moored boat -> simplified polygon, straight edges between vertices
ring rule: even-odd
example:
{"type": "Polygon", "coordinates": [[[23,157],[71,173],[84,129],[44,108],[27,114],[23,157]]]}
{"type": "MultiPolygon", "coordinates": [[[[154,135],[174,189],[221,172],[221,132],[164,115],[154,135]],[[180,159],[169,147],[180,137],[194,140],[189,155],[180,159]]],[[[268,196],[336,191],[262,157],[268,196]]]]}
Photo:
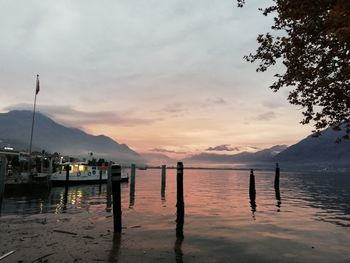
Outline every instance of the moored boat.
{"type": "MultiPolygon", "coordinates": [[[[69,167],[69,184],[91,184],[103,182],[107,182],[108,176],[108,170],[109,166],[104,166],[90,165],[85,162],[68,162],[60,164],[57,168],[57,171],[53,173],[50,179],[53,186],[54,185],[61,185],[66,183],[66,171],[68,165],[69,167]]],[[[121,182],[127,182],[129,178],[128,174],[125,169],[122,169],[121,182]]]]}

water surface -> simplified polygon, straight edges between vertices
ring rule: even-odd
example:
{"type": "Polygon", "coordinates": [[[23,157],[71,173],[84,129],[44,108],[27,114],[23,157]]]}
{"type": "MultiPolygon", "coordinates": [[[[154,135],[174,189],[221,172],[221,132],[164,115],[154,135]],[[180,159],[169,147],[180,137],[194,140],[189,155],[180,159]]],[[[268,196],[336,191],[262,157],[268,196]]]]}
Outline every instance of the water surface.
{"type": "MultiPolygon", "coordinates": [[[[137,171],[135,191],[130,191],[130,184],[122,184],[122,201],[124,234],[119,242],[118,258],[122,261],[133,262],[133,255],[138,261],[140,254],[146,261],[174,262],[350,262],[350,179],[350,174],[294,173],[281,173],[280,186],[279,191],[274,189],[274,172],[255,171],[256,196],[254,201],[249,194],[249,171],[184,170],[185,211],[184,224],[176,225],[176,170],[168,170],[165,190],[161,188],[161,170],[137,171]],[[134,247],[122,247],[128,238],[132,238],[134,247]],[[176,227],[184,235],[176,235],[176,227]],[[127,253],[128,249],[134,249],[132,255],[127,253]]],[[[25,216],[42,213],[59,214],[64,213],[78,215],[86,211],[94,215],[105,213],[106,203],[106,186],[92,185],[70,187],[67,193],[64,187],[55,187],[48,193],[39,193],[26,196],[7,196],[3,202],[2,215],[21,215],[25,216]]],[[[111,263],[117,255],[111,255],[111,263]]]]}

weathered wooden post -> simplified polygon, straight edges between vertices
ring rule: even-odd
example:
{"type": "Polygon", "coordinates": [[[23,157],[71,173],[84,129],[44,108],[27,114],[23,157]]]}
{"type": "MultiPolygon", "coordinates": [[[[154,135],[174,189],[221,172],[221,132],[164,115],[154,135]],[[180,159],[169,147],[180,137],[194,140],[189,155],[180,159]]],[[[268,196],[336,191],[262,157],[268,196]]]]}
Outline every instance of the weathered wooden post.
{"type": "Polygon", "coordinates": [[[178,162],[177,165],[177,205],[176,203],[177,209],[177,215],[176,224],[177,222],[176,230],[176,234],[177,238],[183,239],[183,235],[184,215],[184,201],[183,182],[183,171],[184,167],[182,162],[178,162]]]}
{"type": "Polygon", "coordinates": [[[256,197],[255,180],[254,172],[251,168],[250,177],[249,192],[250,202],[253,214],[253,218],[254,218],[254,214],[256,210],[256,201],[255,203],[256,197]]]}
{"type": "Polygon", "coordinates": [[[101,168],[99,171],[99,184],[102,184],[102,178],[103,172],[101,168]]]}
{"type": "Polygon", "coordinates": [[[280,170],[279,165],[280,164],[276,163],[275,173],[275,177],[274,186],[276,188],[274,189],[279,188],[280,176],[280,170]]]}
{"type": "Polygon", "coordinates": [[[112,165],[111,168],[112,189],[113,203],[113,215],[114,229],[114,233],[120,233],[122,229],[122,221],[121,200],[121,166],[119,165],[112,165]]]}
{"type": "MultiPolygon", "coordinates": [[[[182,243],[184,239],[183,227],[184,225],[184,203],[183,182],[183,163],[178,161],[177,166],[177,202],[176,207],[177,205],[176,227],[176,240],[174,246],[175,258],[176,262],[183,262],[182,258],[183,256],[182,247],[182,243]]],[[[166,168],[162,165],[162,176],[163,174],[163,167],[166,168]]]]}
{"type": "Polygon", "coordinates": [[[99,196],[101,194],[102,188],[102,176],[103,172],[100,166],[99,173],[99,196]]]}
{"type": "Polygon", "coordinates": [[[130,187],[135,187],[135,182],[136,170],[136,166],[137,165],[133,164],[131,166],[131,176],[130,180],[131,178],[130,183],[131,183],[130,187]]]}
{"type": "Polygon", "coordinates": [[[161,180],[161,200],[165,201],[165,197],[166,181],[166,165],[162,165],[161,180]]]}
{"type": "Polygon", "coordinates": [[[106,211],[109,212],[111,211],[112,201],[111,194],[112,196],[112,187],[111,170],[111,163],[108,169],[107,186],[107,197],[106,195],[107,202],[106,207],[106,211]]]}
{"type": "Polygon", "coordinates": [[[7,161],[6,157],[0,157],[0,214],[1,216],[2,204],[4,194],[5,186],[6,171],[7,161]]]}
{"type": "Polygon", "coordinates": [[[69,181],[69,177],[71,168],[70,165],[66,165],[65,167],[66,173],[66,181],[65,182],[68,187],[69,181]]]}
{"type": "Polygon", "coordinates": [[[250,199],[254,199],[253,198],[255,199],[256,194],[255,183],[255,178],[253,169],[252,168],[250,174],[250,178],[249,191],[250,199]]]}
{"type": "Polygon", "coordinates": [[[136,170],[136,166],[137,165],[133,164],[131,166],[130,184],[129,201],[129,207],[132,208],[134,206],[135,202],[135,184],[136,170]]]}

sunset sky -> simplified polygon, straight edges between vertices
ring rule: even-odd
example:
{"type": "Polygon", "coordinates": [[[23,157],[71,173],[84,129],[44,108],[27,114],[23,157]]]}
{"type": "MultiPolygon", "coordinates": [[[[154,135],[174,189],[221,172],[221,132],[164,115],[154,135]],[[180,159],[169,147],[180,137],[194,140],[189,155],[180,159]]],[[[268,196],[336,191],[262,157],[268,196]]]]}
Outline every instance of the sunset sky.
{"type": "Polygon", "coordinates": [[[138,152],[152,151],[181,156],[204,151],[231,153],[268,147],[278,144],[293,144],[309,134],[313,127],[300,125],[301,109],[287,103],[288,90],[273,93],[268,87],[273,81],[273,76],[279,68],[263,73],[255,73],[256,65],[245,62],[242,57],[257,49],[256,36],[269,30],[271,19],[263,16],[257,8],[266,6],[272,1],[249,0],[243,9],[237,8],[235,0],[129,0],[121,1],[103,0],[99,1],[81,0],[69,1],[15,0],[1,1],[0,16],[0,70],[0,112],[16,109],[31,109],[34,97],[36,74],[40,74],[41,89],[37,101],[39,111],[70,127],[77,127],[95,135],[104,134],[111,137],[120,143],[125,143],[138,152]]]}

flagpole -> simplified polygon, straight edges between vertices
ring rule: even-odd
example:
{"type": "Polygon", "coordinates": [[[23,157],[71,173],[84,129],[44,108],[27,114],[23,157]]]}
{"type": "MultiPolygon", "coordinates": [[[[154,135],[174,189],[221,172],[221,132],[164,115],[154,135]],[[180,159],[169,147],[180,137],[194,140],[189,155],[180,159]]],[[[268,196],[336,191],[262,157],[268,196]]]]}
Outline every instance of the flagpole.
{"type": "Polygon", "coordinates": [[[33,135],[34,125],[35,117],[36,105],[36,101],[37,95],[39,91],[39,75],[37,75],[36,86],[34,102],[33,113],[32,120],[31,133],[29,149],[29,159],[30,159],[32,151],[32,143],[33,135]]]}

